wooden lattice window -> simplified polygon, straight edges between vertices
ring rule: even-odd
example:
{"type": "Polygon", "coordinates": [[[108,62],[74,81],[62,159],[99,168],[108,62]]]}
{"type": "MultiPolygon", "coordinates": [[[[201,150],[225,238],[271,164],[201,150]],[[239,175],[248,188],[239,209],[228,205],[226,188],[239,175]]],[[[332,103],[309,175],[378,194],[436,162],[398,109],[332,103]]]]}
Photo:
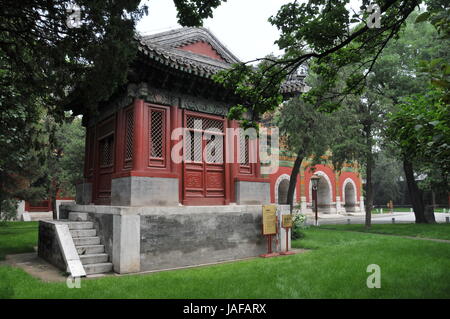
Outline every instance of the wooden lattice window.
{"type": "Polygon", "coordinates": [[[112,134],[105,137],[99,141],[99,149],[100,157],[99,155],[100,163],[100,167],[106,167],[111,166],[113,165],[114,153],[114,135],[112,134]]]}
{"type": "Polygon", "coordinates": [[[127,167],[131,167],[132,165],[133,153],[133,144],[134,122],[134,115],[133,108],[125,113],[125,140],[124,161],[124,166],[127,167]]]}
{"type": "Polygon", "coordinates": [[[223,132],[224,129],[223,124],[224,126],[223,121],[214,119],[199,117],[191,115],[187,116],[187,128],[192,129],[207,131],[218,132],[223,132]]]}
{"type": "Polygon", "coordinates": [[[206,143],[206,162],[209,163],[214,163],[219,164],[223,163],[223,136],[218,134],[210,135],[208,134],[207,140],[206,143]]]}
{"type": "Polygon", "coordinates": [[[242,173],[251,174],[251,167],[249,159],[250,155],[250,143],[249,136],[244,134],[240,131],[239,138],[239,154],[240,172],[242,173]]]}
{"type": "Polygon", "coordinates": [[[150,160],[149,162],[150,166],[164,167],[166,163],[165,152],[166,154],[166,110],[164,109],[150,107],[149,110],[149,156],[150,160]]]}
{"type": "Polygon", "coordinates": [[[188,115],[186,119],[186,124],[188,131],[186,138],[186,160],[190,162],[201,162],[203,159],[203,139],[206,139],[206,162],[219,164],[223,163],[223,138],[224,124],[222,120],[213,119],[209,118],[196,116],[192,115],[188,115]]]}
{"type": "Polygon", "coordinates": [[[188,131],[186,133],[186,141],[185,145],[186,149],[186,161],[193,162],[201,162],[202,160],[202,133],[200,132],[188,131]]]}

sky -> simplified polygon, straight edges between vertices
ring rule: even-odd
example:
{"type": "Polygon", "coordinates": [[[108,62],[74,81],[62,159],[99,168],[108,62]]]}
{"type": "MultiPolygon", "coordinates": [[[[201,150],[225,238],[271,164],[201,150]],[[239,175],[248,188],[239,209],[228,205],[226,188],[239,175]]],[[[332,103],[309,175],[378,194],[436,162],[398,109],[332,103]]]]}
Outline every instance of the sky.
{"type": "MultiPolygon", "coordinates": [[[[246,62],[254,59],[263,57],[271,53],[278,55],[282,53],[274,43],[279,36],[279,31],[267,21],[269,17],[275,14],[283,4],[291,2],[293,0],[227,0],[227,2],[221,4],[218,8],[213,11],[213,17],[204,21],[204,27],[208,28],[219,40],[223,44],[236,56],[242,61],[246,62]]],[[[149,8],[149,14],[141,19],[137,26],[137,31],[143,35],[161,32],[181,27],[177,22],[176,16],[177,12],[172,0],[148,0],[141,3],[146,3],[149,8]]],[[[360,1],[352,0],[352,4],[360,1]]],[[[353,4],[352,7],[359,7],[353,4]]]]}

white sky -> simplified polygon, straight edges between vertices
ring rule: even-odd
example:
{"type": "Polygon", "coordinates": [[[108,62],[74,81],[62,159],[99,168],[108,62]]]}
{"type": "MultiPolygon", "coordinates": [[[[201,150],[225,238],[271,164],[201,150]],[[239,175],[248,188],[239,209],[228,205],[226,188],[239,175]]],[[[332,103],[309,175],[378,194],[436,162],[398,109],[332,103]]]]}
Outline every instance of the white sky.
{"type": "MultiPolygon", "coordinates": [[[[280,6],[293,0],[227,0],[227,2],[221,4],[217,9],[213,11],[213,17],[204,21],[204,27],[208,28],[219,40],[223,44],[243,62],[263,57],[271,53],[278,55],[280,52],[274,42],[279,36],[279,31],[267,21],[269,17],[276,14],[280,6]]],[[[148,16],[144,16],[137,26],[138,32],[142,34],[149,34],[161,32],[181,27],[177,22],[176,16],[177,12],[172,0],[147,0],[141,2],[147,4],[149,8],[149,12],[148,16]]],[[[352,0],[352,3],[357,3],[360,1],[352,0]]],[[[353,5],[354,9],[360,6],[353,5]]]]}

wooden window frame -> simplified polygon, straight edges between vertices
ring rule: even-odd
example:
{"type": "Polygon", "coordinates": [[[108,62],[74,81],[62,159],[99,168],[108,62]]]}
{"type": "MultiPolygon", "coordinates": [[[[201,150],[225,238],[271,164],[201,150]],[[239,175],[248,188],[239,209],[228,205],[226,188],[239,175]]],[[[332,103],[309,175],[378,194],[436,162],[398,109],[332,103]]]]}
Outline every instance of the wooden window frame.
{"type": "Polygon", "coordinates": [[[168,162],[170,147],[166,147],[170,144],[170,111],[169,107],[150,104],[147,104],[147,112],[148,138],[148,155],[148,167],[151,168],[165,169],[168,168],[168,162]],[[151,153],[152,153],[152,112],[157,112],[162,113],[161,144],[161,151],[162,157],[153,157],[151,153]]]}

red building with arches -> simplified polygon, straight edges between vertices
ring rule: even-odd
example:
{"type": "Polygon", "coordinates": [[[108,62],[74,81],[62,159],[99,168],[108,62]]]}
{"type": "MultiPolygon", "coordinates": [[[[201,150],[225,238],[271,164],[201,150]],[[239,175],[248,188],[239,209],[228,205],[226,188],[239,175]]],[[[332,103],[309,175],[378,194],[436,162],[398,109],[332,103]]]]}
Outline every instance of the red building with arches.
{"type": "MultiPolygon", "coordinates": [[[[320,179],[318,185],[318,209],[319,213],[326,213],[343,214],[364,211],[364,200],[362,194],[362,181],[357,167],[346,164],[340,172],[335,171],[331,164],[320,164],[310,167],[310,162],[304,161],[300,169],[294,197],[296,202],[300,207],[301,213],[312,213],[312,186],[310,181],[313,174],[319,175],[320,179]]],[[[295,158],[288,154],[280,156],[280,166],[278,171],[269,175],[271,188],[270,190],[271,202],[282,205],[287,203],[287,194],[292,168],[295,158]]],[[[288,152],[281,152],[285,154],[288,152]]]]}

